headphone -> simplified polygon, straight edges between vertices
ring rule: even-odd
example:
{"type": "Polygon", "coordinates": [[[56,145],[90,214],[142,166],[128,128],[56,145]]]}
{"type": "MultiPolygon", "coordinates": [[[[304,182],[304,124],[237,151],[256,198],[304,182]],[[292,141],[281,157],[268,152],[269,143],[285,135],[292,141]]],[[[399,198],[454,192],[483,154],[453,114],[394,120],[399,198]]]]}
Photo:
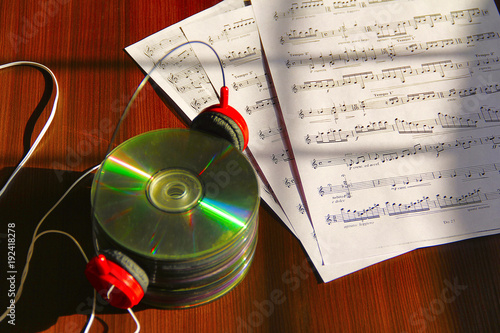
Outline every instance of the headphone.
{"type": "MultiPolygon", "coordinates": [[[[123,253],[115,249],[105,249],[89,261],[85,270],[86,277],[99,294],[112,306],[122,309],[131,308],[139,303],[147,291],[149,280],[147,273],[135,262],[123,253]]],[[[228,97],[229,89],[224,85],[220,91],[219,104],[213,105],[203,110],[199,115],[194,118],[190,127],[191,129],[201,131],[225,139],[242,152],[246,149],[249,139],[249,132],[247,124],[239,112],[228,104],[228,97]]]]}
{"type": "MultiPolygon", "coordinates": [[[[98,169],[98,165],[86,171],[78,180],[77,179],[38,223],[28,252],[28,256],[14,301],[18,301],[22,293],[24,282],[28,273],[29,264],[36,240],[43,235],[50,233],[58,233],[69,237],[79,249],[87,263],[85,274],[90,283],[95,289],[110,305],[122,309],[127,309],[136,323],[139,331],[140,325],[131,308],[139,303],[147,292],[149,284],[148,274],[133,260],[123,253],[115,249],[97,250],[98,255],[89,260],[77,240],[68,233],[56,230],[37,231],[46,218],[78,183],[92,172],[98,169]]],[[[248,127],[244,119],[238,111],[228,105],[228,89],[225,85],[223,65],[217,53],[209,44],[199,41],[188,41],[172,49],[157,62],[138,86],[122,114],[109,144],[107,155],[110,151],[117,132],[121,123],[126,116],[133,102],[150,77],[152,73],[163,60],[176,50],[188,44],[198,43],[203,44],[212,49],[217,58],[222,71],[223,85],[220,92],[219,104],[213,105],[205,109],[192,121],[191,129],[204,132],[227,140],[236,148],[242,151],[247,147],[249,139],[248,127]]],[[[56,113],[59,95],[59,87],[57,79],[50,69],[39,63],[28,61],[19,61],[0,65],[0,70],[12,66],[25,65],[37,67],[47,72],[52,78],[55,84],[56,92],[51,112],[47,121],[22,161],[18,164],[8,180],[0,190],[0,197],[4,194],[19,171],[30,157],[52,122],[56,113]]],[[[89,330],[93,321],[95,308],[95,291],[93,311],[86,326],[85,333],[89,330]]],[[[0,322],[9,314],[9,307],[6,312],[0,315],[0,322]]]]}

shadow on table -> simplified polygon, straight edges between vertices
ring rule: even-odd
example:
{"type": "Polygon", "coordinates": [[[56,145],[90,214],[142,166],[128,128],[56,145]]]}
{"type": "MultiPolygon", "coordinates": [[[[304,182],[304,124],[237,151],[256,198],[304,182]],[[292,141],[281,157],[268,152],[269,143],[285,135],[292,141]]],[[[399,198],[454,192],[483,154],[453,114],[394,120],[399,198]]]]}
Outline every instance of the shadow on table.
{"type": "MultiPolygon", "coordinates": [[[[15,305],[15,316],[7,317],[0,324],[0,332],[20,332],[27,333],[44,331],[57,323],[59,317],[77,314],[85,316],[91,314],[93,289],[84,276],[85,260],[78,248],[69,237],[59,234],[45,234],[36,241],[28,273],[20,299],[15,305]],[[7,323],[14,318],[15,326],[7,323]]],[[[12,297],[10,281],[15,281],[15,293],[18,290],[30,243],[37,224],[53,205],[82,173],[78,172],[64,172],[46,169],[23,168],[0,201],[0,261],[1,265],[0,282],[0,305],[3,312],[9,305],[12,297]],[[9,242],[8,238],[15,239],[15,243],[9,242]],[[16,255],[9,253],[13,249],[16,255]],[[16,246],[9,249],[9,245],[16,246]]],[[[39,229],[39,233],[45,230],[60,230],[69,233],[79,242],[87,256],[91,258],[94,253],[92,242],[90,211],[90,187],[92,176],[90,175],[77,186],[73,190],[48,217],[39,229]]],[[[97,314],[124,312],[105,305],[101,298],[97,303],[97,314]]],[[[0,184],[4,184],[12,172],[12,168],[5,168],[0,171],[0,184]]],[[[99,323],[102,328],[107,326],[103,323],[99,323]]],[[[73,326],[72,332],[79,332],[79,328],[75,331],[73,326]]]]}

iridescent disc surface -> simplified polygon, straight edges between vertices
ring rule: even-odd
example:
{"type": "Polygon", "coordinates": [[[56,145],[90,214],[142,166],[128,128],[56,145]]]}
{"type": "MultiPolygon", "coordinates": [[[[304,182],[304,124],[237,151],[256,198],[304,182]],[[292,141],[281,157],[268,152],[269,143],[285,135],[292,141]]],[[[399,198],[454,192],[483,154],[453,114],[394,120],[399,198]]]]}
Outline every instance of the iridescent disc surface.
{"type": "Polygon", "coordinates": [[[254,171],[242,153],[223,139],[192,130],[171,129],[149,132],[135,137],[123,143],[110,153],[95,176],[92,191],[92,200],[96,223],[111,239],[122,247],[137,254],[159,260],[184,262],[192,259],[197,260],[224,253],[244,236],[251,223],[255,223],[255,216],[259,202],[258,187],[254,171]]]}

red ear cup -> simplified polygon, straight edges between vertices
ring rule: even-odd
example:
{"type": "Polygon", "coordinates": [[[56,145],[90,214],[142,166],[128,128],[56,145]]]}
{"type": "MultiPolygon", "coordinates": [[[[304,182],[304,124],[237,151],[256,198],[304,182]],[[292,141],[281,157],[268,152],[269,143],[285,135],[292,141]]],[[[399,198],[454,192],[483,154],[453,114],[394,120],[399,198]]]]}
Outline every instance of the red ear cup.
{"type": "Polygon", "coordinates": [[[101,251],[101,252],[107,259],[117,264],[126,270],[133,278],[137,280],[137,281],[145,293],[147,289],[149,284],[149,279],[147,275],[143,269],[130,258],[121,252],[117,250],[111,249],[105,249],[101,251]]]}
{"type": "MultiPolygon", "coordinates": [[[[131,308],[139,303],[142,298],[147,287],[147,276],[141,268],[134,263],[131,259],[120,253],[119,259],[115,258],[109,260],[106,256],[102,254],[91,259],[87,265],[85,271],[85,275],[91,284],[103,298],[111,305],[118,308],[125,309],[131,308]],[[130,266],[130,264],[137,273],[131,272],[131,269],[123,266],[130,266]],[[144,277],[146,280],[146,284],[144,284],[144,277]],[[126,263],[121,263],[124,259],[126,263]],[[117,264],[115,261],[119,261],[117,264]]],[[[114,253],[110,255],[114,257],[114,253]]]]}
{"type": "Polygon", "coordinates": [[[249,132],[246,122],[240,113],[232,107],[228,105],[228,88],[224,86],[221,89],[220,103],[209,107],[202,111],[193,121],[190,128],[210,133],[223,138],[231,142],[236,147],[242,151],[247,147],[249,138],[249,132]]]}

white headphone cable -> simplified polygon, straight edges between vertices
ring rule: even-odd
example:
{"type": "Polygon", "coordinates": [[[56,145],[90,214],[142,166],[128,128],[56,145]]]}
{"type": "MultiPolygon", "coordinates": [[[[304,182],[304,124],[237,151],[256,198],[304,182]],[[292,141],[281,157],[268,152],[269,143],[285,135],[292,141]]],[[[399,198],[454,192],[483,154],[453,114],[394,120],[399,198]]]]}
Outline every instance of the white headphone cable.
{"type": "MultiPolygon", "coordinates": [[[[50,115],[44,126],[26,154],[18,164],[9,178],[0,191],[0,197],[4,194],[7,189],[20,170],[31,156],[50,126],[55,116],[59,97],[59,87],[57,79],[53,72],[49,68],[42,64],[29,61],[19,61],[0,65],[0,70],[11,67],[24,65],[38,67],[50,74],[56,87],[56,93],[50,115]]],[[[97,165],[87,171],[77,179],[42,218],[37,225],[33,234],[32,240],[28,251],[26,263],[22,274],[20,283],[14,301],[14,305],[19,300],[23,290],[24,285],[29,269],[29,264],[31,260],[35,243],[38,238],[46,234],[52,233],[56,233],[64,235],[70,238],[78,248],[83,256],[86,262],[88,262],[88,258],[77,240],[71,235],[63,231],[57,230],[47,230],[38,234],[39,228],[52,211],[56,208],[75,186],[88,175],[92,172],[98,169],[101,165],[97,165]]],[[[94,289],[93,296],[92,312],[87,322],[84,333],[87,333],[91,327],[95,316],[96,300],[96,292],[94,289]]],[[[129,307],[128,311],[137,325],[136,333],[140,332],[140,324],[133,311],[129,307]]],[[[10,311],[8,307],[7,309],[0,317],[0,322],[4,320],[10,311]]]]}
{"type": "Polygon", "coordinates": [[[55,116],[59,97],[59,87],[58,82],[53,72],[49,68],[42,64],[34,62],[28,61],[18,61],[1,65],[0,66],[0,70],[10,67],[17,66],[25,65],[32,66],[40,68],[44,70],[50,74],[55,84],[56,90],[55,98],[54,100],[52,109],[48,119],[34,142],[24,157],[19,163],[3,187],[0,191],[0,197],[3,195],[7,188],[20,170],[31,156],[41,140],[50,126],[55,116]]]}

